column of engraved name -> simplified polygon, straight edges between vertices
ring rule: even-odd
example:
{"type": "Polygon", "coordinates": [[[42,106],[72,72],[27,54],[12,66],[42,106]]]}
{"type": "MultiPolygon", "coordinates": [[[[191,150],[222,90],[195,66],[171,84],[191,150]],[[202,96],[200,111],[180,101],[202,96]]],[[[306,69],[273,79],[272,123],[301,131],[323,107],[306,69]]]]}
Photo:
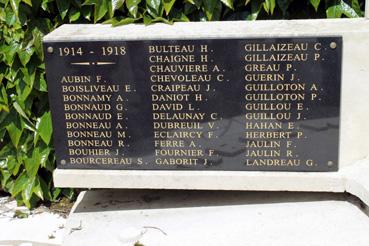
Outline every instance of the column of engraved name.
{"type": "Polygon", "coordinates": [[[244,86],[245,94],[245,111],[246,165],[251,166],[265,166],[296,167],[302,164],[298,155],[295,151],[297,142],[300,141],[306,137],[303,131],[296,126],[296,121],[300,120],[304,117],[304,113],[307,109],[305,105],[308,90],[306,81],[301,80],[299,72],[296,68],[294,64],[305,63],[311,60],[309,51],[311,44],[303,42],[260,43],[254,42],[244,44],[244,58],[245,82],[244,86]]]}
{"type": "Polygon", "coordinates": [[[117,65],[118,61],[127,55],[126,45],[122,44],[110,46],[101,45],[88,47],[79,43],[72,46],[63,46],[57,48],[57,52],[53,51],[53,47],[48,47],[48,53],[52,54],[56,54],[61,58],[65,58],[68,62],[68,69],[60,69],[60,76],[57,80],[59,93],[61,97],[62,110],[57,118],[60,128],[65,129],[62,136],[63,152],[64,156],[60,163],[63,165],[99,165],[132,164],[131,159],[124,156],[126,151],[129,146],[126,142],[127,138],[132,137],[127,134],[127,105],[128,99],[127,94],[135,91],[126,78],[115,76],[111,76],[108,72],[117,65]]]}
{"type": "Polygon", "coordinates": [[[125,115],[127,98],[126,100],[124,93],[129,93],[133,90],[130,85],[121,85],[111,83],[101,75],[86,75],[82,76],[63,76],[60,82],[61,83],[66,133],[69,160],[62,160],[71,164],[97,164],[102,165],[125,164],[130,164],[131,160],[123,157],[123,149],[129,147],[125,142],[128,136],[126,123],[127,119],[125,115]],[[117,145],[118,149],[113,148],[117,145]]]}
{"type": "Polygon", "coordinates": [[[151,89],[152,95],[152,106],[155,152],[155,164],[159,165],[184,166],[193,166],[206,163],[206,154],[201,145],[200,140],[206,138],[210,137],[202,131],[203,127],[203,123],[207,121],[209,117],[208,112],[201,112],[201,105],[207,101],[204,93],[208,88],[212,78],[209,68],[208,61],[208,49],[207,45],[154,45],[148,46],[149,56],[151,89]]]}
{"type": "Polygon", "coordinates": [[[86,158],[90,156],[102,156],[109,155],[110,149],[113,145],[112,140],[112,129],[111,118],[112,120],[111,107],[112,93],[119,91],[119,86],[115,85],[98,84],[102,82],[102,76],[82,75],[84,76],[63,76],[60,82],[61,83],[66,129],[68,153],[70,157],[69,163],[73,164],[81,162],[87,162],[86,158]]]}

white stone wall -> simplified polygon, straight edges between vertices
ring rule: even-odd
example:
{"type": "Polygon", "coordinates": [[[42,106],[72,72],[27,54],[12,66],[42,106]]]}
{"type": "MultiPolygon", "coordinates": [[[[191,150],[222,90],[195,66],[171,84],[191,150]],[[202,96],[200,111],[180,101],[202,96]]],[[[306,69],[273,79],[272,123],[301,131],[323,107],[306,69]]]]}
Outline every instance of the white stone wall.
{"type": "Polygon", "coordinates": [[[175,23],[174,25],[158,24],[147,26],[135,24],[113,28],[108,25],[64,25],[46,36],[43,40],[52,42],[65,41],[111,40],[132,40],[229,38],[274,37],[317,36],[337,35],[343,37],[342,80],[342,94],[341,105],[339,171],[327,173],[279,172],[245,172],[223,171],[154,171],[98,170],[67,170],[57,169],[54,173],[54,183],[58,187],[110,188],[138,188],[161,189],[202,189],[225,190],[256,190],[309,191],[350,192],[369,204],[369,160],[365,159],[369,153],[369,26],[369,20],[364,18],[354,19],[289,20],[250,22],[246,21],[230,22],[217,22],[175,23]]]}

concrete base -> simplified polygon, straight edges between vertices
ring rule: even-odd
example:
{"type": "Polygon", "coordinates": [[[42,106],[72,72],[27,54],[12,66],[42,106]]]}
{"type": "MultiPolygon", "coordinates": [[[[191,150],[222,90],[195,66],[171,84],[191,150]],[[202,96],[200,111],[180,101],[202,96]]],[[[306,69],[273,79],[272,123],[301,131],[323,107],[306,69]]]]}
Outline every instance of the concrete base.
{"type": "Polygon", "coordinates": [[[64,242],[65,246],[77,245],[81,246],[106,245],[132,246],[136,245],[153,246],[173,246],[214,245],[218,246],[241,245],[275,246],[286,245],[313,246],[329,245],[342,246],[352,245],[359,246],[369,246],[369,222],[368,215],[361,207],[360,201],[346,194],[319,193],[261,192],[215,191],[108,190],[82,192],[67,222],[64,242]]]}
{"type": "MultiPolygon", "coordinates": [[[[114,27],[107,25],[64,25],[43,38],[45,42],[80,41],[107,40],[155,40],[217,38],[289,37],[342,35],[343,41],[342,66],[342,75],[340,127],[339,172],[325,173],[247,172],[216,171],[148,171],[106,170],[63,170],[57,169],[54,174],[54,184],[58,187],[159,189],[236,190],[297,191],[351,192],[369,205],[369,179],[364,175],[369,173],[369,161],[356,162],[369,155],[369,145],[368,102],[369,88],[368,84],[369,72],[369,59],[365,52],[369,49],[369,42],[362,42],[369,39],[369,20],[362,18],[357,19],[291,20],[281,20],[249,22],[245,21],[231,22],[202,22],[184,23],[178,22],[173,25],[157,24],[147,26],[136,24],[114,27]]],[[[317,152],[327,150],[322,146],[315,146],[317,152]]],[[[321,130],[312,128],[315,132],[321,130]]]]}
{"type": "Polygon", "coordinates": [[[281,172],[239,172],[228,171],[224,172],[214,171],[148,171],[106,170],[83,170],[83,175],[80,170],[71,170],[57,169],[54,173],[54,181],[59,187],[94,188],[116,188],[157,189],[181,189],[204,190],[248,190],[259,191],[263,190],[268,191],[302,191],[325,192],[347,192],[356,196],[369,206],[369,159],[365,159],[345,168],[342,168],[339,172],[321,173],[281,172]]]}

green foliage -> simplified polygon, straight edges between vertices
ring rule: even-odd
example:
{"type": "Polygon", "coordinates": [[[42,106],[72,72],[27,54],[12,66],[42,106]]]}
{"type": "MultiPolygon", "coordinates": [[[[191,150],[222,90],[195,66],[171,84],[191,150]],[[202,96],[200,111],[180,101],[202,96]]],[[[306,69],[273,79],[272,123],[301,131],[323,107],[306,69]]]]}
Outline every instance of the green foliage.
{"type": "Polygon", "coordinates": [[[193,21],[238,20],[273,19],[358,17],[363,16],[364,0],[328,0],[324,1],[316,0],[84,0],[0,0],[0,138],[0,188],[8,192],[20,202],[30,207],[34,206],[39,200],[53,201],[62,195],[69,197],[73,195],[73,191],[69,189],[63,190],[53,187],[51,172],[55,169],[55,158],[52,143],[52,128],[47,93],[41,40],[43,36],[64,23],[95,23],[100,22],[120,25],[138,22],[148,24],[155,22],[193,21]]]}

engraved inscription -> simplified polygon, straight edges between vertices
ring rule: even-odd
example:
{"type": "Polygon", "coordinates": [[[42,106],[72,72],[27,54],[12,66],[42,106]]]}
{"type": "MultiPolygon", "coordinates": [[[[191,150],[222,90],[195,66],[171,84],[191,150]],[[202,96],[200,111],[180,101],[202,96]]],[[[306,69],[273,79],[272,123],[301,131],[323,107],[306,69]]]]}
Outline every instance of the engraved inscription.
{"type": "Polygon", "coordinates": [[[338,149],[342,38],[338,37],[297,37],[293,38],[217,39],[142,41],[95,41],[91,42],[47,43],[44,48],[52,47],[57,52],[51,53],[45,52],[50,101],[53,119],[55,147],[59,168],[200,170],[279,171],[336,171],[338,167],[338,149]]]}

